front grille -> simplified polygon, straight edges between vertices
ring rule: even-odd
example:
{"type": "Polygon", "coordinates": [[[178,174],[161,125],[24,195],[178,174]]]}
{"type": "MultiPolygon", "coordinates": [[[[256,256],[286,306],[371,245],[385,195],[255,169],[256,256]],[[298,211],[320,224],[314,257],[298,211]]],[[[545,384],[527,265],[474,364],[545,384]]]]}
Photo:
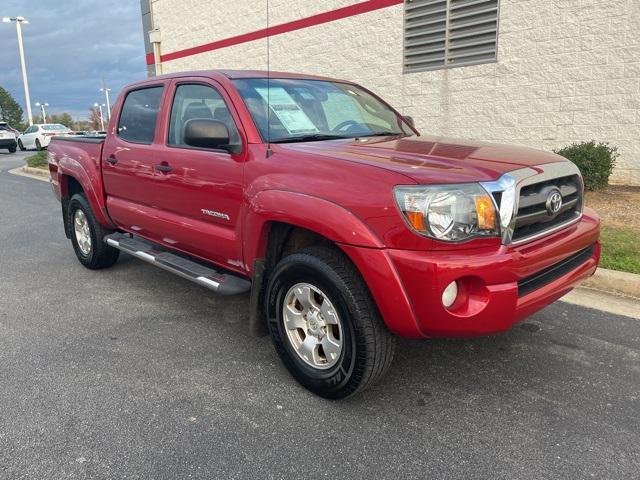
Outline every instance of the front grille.
{"type": "Polygon", "coordinates": [[[570,175],[523,186],[520,191],[518,206],[512,238],[513,242],[522,241],[569,223],[581,216],[583,196],[582,183],[578,175],[570,175]],[[557,191],[561,193],[562,205],[557,212],[551,213],[546,206],[550,194],[557,191]]]}
{"type": "Polygon", "coordinates": [[[522,297],[554,281],[577,268],[594,255],[595,244],[588,247],[555,264],[519,281],[518,284],[518,296],[522,297]]]}

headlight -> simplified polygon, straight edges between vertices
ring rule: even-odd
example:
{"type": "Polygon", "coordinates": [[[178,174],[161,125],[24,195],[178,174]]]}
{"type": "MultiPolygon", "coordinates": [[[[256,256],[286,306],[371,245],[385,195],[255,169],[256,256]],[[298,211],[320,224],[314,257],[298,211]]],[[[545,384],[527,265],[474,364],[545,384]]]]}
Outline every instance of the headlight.
{"type": "Polygon", "coordinates": [[[460,184],[458,185],[409,186],[396,187],[395,194],[397,205],[411,227],[420,234],[443,241],[463,241],[475,237],[499,236],[499,230],[495,205],[490,195],[478,184],[460,184]]]}

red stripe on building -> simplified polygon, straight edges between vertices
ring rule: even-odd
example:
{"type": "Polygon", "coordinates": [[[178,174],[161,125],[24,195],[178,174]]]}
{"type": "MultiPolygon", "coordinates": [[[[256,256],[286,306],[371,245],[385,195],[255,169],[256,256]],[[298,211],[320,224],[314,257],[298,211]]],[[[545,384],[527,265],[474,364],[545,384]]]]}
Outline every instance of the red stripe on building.
{"type": "MultiPolygon", "coordinates": [[[[193,55],[228,47],[306,28],[323,24],[400,4],[404,0],[369,0],[360,3],[289,22],[209,43],[198,46],[161,55],[161,61],[165,62],[193,55]]],[[[153,53],[147,53],[146,60],[149,66],[155,62],[153,53]]]]}

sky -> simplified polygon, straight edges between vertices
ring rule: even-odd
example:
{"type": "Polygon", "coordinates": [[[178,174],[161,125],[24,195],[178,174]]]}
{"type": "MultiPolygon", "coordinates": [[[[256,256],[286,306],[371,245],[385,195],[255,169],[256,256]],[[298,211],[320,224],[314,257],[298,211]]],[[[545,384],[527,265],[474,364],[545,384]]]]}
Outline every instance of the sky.
{"type": "MultiPolygon", "coordinates": [[[[104,103],[104,96],[100,90],[102,77],[110,89],[112,104],[123,85],[147,77],[140,7],[140,0],[63,0],[59,1],[35,0],[0,0],[0,17],[24,16],[30,23],[23,26],[23,38],[33,115],[40,114],[39,108],[35,107],[36,102],[50,103],[46,114],[68,112],[76,119],[86,119],[90,106],[97,102],[104,103]]],[[[15,23],[0,23],[0,85],[11,93],[26,113],[15,23]]]]}

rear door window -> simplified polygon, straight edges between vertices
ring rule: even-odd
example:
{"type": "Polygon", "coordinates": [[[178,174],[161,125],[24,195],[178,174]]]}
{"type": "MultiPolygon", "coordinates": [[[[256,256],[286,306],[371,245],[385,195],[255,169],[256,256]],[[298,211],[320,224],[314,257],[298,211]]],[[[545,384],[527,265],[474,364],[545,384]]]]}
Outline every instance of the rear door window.
{"type": "Polygon", "coordinates": [[[162,98],[163,87],[150,87],[129,92],[126,97],[120,115],[117,132],[118,136],[124,140],[135,143],[151,144],[154,138],[158,115],[162,98]]]}

